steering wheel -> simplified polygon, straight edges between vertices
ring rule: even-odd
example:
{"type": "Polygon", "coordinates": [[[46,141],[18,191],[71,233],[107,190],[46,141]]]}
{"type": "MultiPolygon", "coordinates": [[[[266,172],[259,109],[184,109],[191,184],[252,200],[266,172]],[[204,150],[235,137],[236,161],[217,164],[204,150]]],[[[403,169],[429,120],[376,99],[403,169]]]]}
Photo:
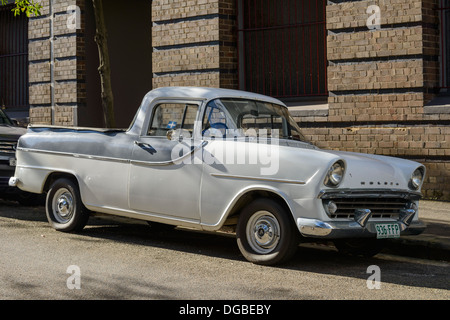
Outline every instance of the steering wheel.
{"type": "Polygon", "coordinates": [[[203,134],[211,128],[212,129],[220,130],[220,133],[221,131],[223,137],[227,136],[226,135],[226,131],[228,128],[226,124],[221,122],[215,122],[217,123],[210,124],[210,126],[204,130],[203,130],[202,134],[203,134]]]}
{"type": "Polygon", "coordinates": [[[226,124],[221,122],[217,122],[217,123],[212,124],[211,123],[210,128],[219,129],[219,130],[222,129],[227,130],[228,128],[226,124]]]}

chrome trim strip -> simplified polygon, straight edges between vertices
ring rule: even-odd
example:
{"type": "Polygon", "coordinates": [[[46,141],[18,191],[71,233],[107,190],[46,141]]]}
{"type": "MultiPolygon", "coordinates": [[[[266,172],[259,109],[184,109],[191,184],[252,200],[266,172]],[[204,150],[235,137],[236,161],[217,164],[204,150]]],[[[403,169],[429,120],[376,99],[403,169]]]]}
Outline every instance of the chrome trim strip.
{"type": "Polygon", "coordinates": [[[57,129],[69,131],[87,131],[91,132],[110,133],[125,132],[128,130],[122,129],[101,128],[87,127],[71,127],[55,125],[32,124],[29,124],[28,127],[30,129],[57,129]]]}
{"type": "Polygon", "coordinates": [[[130,163],[135,165],[146,166],[165,166],[177,164],[176,162],[179,161],[183,162],[181,161],[188,155],[184,156],[175,160],[166,161],[156,162],[151,162],[136,160],[130,160],[130,163]]]}
{"type": "Polygon", "coordinates": [[[142,220],[158,222],[180,226],[195,227],[199,230],[200,223],[200,219],[192,219],[166,215],[149,212],[140,211],[128,209],[123,209],[115,207],[104,206],[98,205],[86,204],[86,207],[90,210],[94,212],[94,214],[103,214],[112,215],[130,218],[142,220]]]}
{"type": "Polygon", "coordinates": [[[84,159],[115,162],[124,163],[128,163],[147,166],[159,166],[172,165],[181,162],[186,158],[197,151],[205,146],[208,142],[204,141],[201,145],[195,148],[189,153],[179,158],[173,160],[158,162],[154,162],[135,160],[126,159],[109,157],[80,154],[64,152],[44,150],[32,149],[20,147],[18,150],[26,152],[29,152],[45,154],[51,154],[61,156],[67,156],[84,159]]]}
{"type": "Polygon", "coordinates": [[[161,166],[174,165],[182,163],[184,159],[188,158],[189,157],[194,153],[206,146],[208,142],[207,141],[203,141],[200,145],[195,148],[191,150],[191,152],[178,158],[173,160],[156,162],[152,162],[137,160],[130,160],[131,165],[132,164],[146,166],[161,166]]]}
{"type": "Polygon", "coordinates": [[[19,146],[18,150],[26,152],[29,152],[45,154],[51,154],[61,156],[68,156],[77,158],[94,160],[107,161],[125,163],[129,163],[130,161],[131,160],[118,158],[100,156],[88,155],[84,154],[80,154],[65,152],[54,151],[44,150],[32,149],[20,147],[19,146]]]}
{"type": "Polygon", "coordinates": [[[211,173],[210,175],[214,177],[225,178],[235,179],[250,180],[260,181],[273,182],[281,183],[296,184],[304,185],[307,182],[291,180],[280,179],[276,179],[257,177],[243,176],[231,175],[221,174],[211,173]]]}
{"type": "Polygon", "coordinates": [[[73,156],[77,158],[94,160],[105,161],[115,162],[124,163],[129,163],[129,160],[125,159],[108,157],[96,156],[87,155],[79,154],[73,154],[73,156]]]}
{"type": "Polygon", "coordinates": [[[321,190],[318,195],[318,199],[348,198],[397,198],[399,197],[404,199],[413,200],[418,200],[422,198],[422,194],[420,192],[416,192],[408,190],[398,189],[342,189],[338,190],[321,190]]]}

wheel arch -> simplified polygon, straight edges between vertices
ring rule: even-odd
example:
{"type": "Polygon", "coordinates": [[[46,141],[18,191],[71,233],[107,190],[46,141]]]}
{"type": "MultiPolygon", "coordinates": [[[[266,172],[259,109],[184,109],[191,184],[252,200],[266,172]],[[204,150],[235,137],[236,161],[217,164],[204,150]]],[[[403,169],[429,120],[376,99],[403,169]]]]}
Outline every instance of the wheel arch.
{"type": "MultiPolygon", "coordinates": [[[[57,171],[50,173],[47,177],[43,187],[43,191],[46,193],[49,191],[53,183],[59,179],[64,178],[68,179],[74,182],[78,187],[79,189],[80,185],[77,177],[75,174],[68,172],[57,171]]],[[[81,191],[80,189],[80,193],[81,195],[81,191]]]]}
{"type": "Polygon", "coordinates": [[[275,201],[283,207],[290,216],[292,218],[292,222],[295,223],[293,212],[286,195],[281,191],[273,188],[260,186],[256,186],[244,190],[239,193],[232,201],[228,207],[224,216],[221,226],[235,225],[242,209],[248,204],[254,200],[260,198],[267,198],[271,199],[275,201]]]}

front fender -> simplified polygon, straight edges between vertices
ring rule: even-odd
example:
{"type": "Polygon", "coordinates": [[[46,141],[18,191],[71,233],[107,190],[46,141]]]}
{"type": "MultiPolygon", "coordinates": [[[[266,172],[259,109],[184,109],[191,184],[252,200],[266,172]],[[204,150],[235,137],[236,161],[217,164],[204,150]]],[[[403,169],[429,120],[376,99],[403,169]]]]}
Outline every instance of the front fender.
{"type": "Polygon", "coordinates": [[[256,184],[254,185],[249,185],[239,190],[226,205],[224,210],[220,213],[216,219],[211,219],[211,215],[206,214],[202,216],[202,221],[201,225],[204,230],[212,231],[220,229],[231,214],[235,212],[236,206],[240,205],[241,200],[245,198],[249,194],[261,192],[267,192],[281,201],[286,205],[293,219],[294,219],[293,212],[293,204],[286,193],[282,190],[273,186],[261,184],[256,184]]]}

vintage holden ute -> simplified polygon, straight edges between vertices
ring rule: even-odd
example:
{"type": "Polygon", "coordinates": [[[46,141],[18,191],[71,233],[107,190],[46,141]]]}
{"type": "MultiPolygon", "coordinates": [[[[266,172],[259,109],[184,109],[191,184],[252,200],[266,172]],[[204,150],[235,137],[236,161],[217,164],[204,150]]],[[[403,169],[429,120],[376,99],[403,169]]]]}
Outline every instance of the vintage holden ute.
{"type": "Polygon", "coordinates": [[[145,96],[129,130],[117,130],[32,125],[19,141],[15,175],[9,183],[31,193],[47,193],[46,212],[50,224],[57,230],[68,232],[79,231],[87,224],[90,211],[145,220],[157,224],[188,227],[202,230],[217,231],[226,226],[235,226],[237,244],[244,257],[251,262],[268,265],[286,262],[295,252],[301,240],[332,240],[340,251],[358,255],[375,255],[382,247],[384,239],[421,233],[425,227],[418,217],[418,202],[426,168],[418,163],[391,157],[321,150],[305,140],[300,129],[283,103],[276,99],[248,92],[221,89],[188,87],[169,87],[152,90],[145,96]]]}

